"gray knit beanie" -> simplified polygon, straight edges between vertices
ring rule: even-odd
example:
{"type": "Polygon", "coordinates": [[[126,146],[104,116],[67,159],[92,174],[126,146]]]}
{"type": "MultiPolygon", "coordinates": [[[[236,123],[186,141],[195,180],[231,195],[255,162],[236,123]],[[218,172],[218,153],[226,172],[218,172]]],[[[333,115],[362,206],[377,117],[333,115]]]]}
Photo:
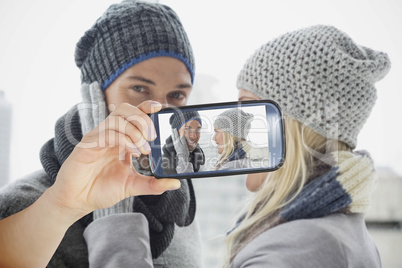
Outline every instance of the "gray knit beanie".
{"type": "Polygon", "coordinates": [[[194,77],[194,61],[192,49],[185,31],[176,13],[170,7],[160,4],[136,1],[134,0],[125,0],[120,3],[111,5],[106,11],[84,35],[76,45],[75,56],[76,65],[81,69],[81,75],[82,83],[91,83],[97,81],[101,85],[102,91],[106,89],[119,75],[132,66],[140,62],[154,57],[167,56],[175,58],[183,62],[188,69],[193,83],[194,77]]]}
{"type": "Polygon", "coordinates": [[[242,139],[246,139],[249,132],[251,126],[251,122],[254,117],[252,114],[244,112],[243,110],[237,108],[233,108],[226,111],[222,113],[218,116],[214,122],[214,127],[222,130],[234,136],[242,139]]]}
{"type": "Polygon", "coordinates": [[[191,120],[197,120],[201,125],[202,127],[202,121],[200,116],[198,112],[196,111],[181,112],[180,110],[172,114],[169,119],[169,122],[173,130],[173,128],[176,128],[178,130],[183,125],[187,122],[191,120]]]}
{"type": "Polygon", "coordinates": [[[348,36],[343,32],[331,26],[318,25],[285,34],[265,44],[249,58],[238,76],[237,87],[251,91],[263,99],[272,99],[280,105],[285,114],[308,126],[318,133],[330,139],[336,139],[344,142],[352,148],[356,148],[357,136],[375,104],[376,96],[375,82],[379,81],[388,73],[391,63],[387,54],[358,45],[348,36]]]}

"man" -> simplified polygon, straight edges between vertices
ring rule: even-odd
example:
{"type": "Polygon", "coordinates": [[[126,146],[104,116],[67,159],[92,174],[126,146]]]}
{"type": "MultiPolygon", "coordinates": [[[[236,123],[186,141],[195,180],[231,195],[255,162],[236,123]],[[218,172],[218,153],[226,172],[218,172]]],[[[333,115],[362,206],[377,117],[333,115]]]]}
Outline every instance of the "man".
{"type": "Polygon", "coordinates": [[[125,267],[136,260],[129,257],[125,260],[119,257],[120,238],[105,230],[114,230],[122,224],[134,232],[138,222],[145,222],[146,231],[150,233],[150,246],[154,267],[200,267],[201,259],[199,255],[200,239],[197,227],[193,222],[195,213],[194,191],[190,180],[178,180],[158,180],[148,175],[146,170],[134,170],[137,161],[131,159],[150,152],[148,141],[155,139],[155,132],[148,114],[167,106],[184,106],[192,89],[194,74],[194,60],[191,47],[183,27],[175,12],[165,5],[127,0],[110,6],[76,44],[75,61],[81,72],[83,103],[73,108],[56,123],[55,136],[42,147],[40,154],[43,169],[0,189],[0,220],[8,231],[1,232],[0,237],[2,255],[8,256],[8,263],[4,256],[0,262],[0,266],[39,267],[125,267]],[[97,251],[97,245],[109,245],[108,251],[97,251]],[[106,252],[118,251],[113,260],[106,252]],[[134,197],[140,193],[152,194],[134,197]],[[158,196],[167,189],[173,190],[158,196]]]}
{"type": "Polygon", "coordinates": [[[185,112],[177,111],[170,117],[169,122],[172,128],[172,135],[166,139],[166,144],[162,147],[163,155],[162,154],[163,162],[163,172],[166,174],[171,174],[184,173],[197,172],[200,170],[201,166],[205,164],[205,155],[198,143],[200,138],[200,133],[202,125],[201,117],[197,111],[193,111],[185,112]]]}

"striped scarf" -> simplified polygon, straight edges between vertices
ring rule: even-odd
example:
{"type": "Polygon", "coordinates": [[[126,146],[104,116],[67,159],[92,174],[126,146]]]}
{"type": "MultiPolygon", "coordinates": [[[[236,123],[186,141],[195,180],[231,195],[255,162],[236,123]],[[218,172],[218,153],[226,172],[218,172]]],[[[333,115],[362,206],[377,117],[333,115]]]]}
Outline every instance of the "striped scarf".
{"type": "Polygon", "coordinates": [[[371,159],[367,152],[360,151],[355,153],[344,151],[333,152],[332,156],[337,160],[337,165],[330,167],[329,171],[313,179],[307,184],[303,188],[300,194],[284,207],[280,214],[281,221],[290,221],[300,219],[305,219],[322,217],[336,212],[351,213],[363,213],[367,212],[370,202],[370,196],[376,184],[376,176],[373,164],[371,159]]]}
{"type": "MultiPolygon", "coordinates": [[[[317,160],[315,165],[311,169],[307,184],[303,188],[301,192],[279,211],[275,213],[263,221],[252,227],[253,231],[247,235],[240,238],[240,242],[234,251],[239,252],[241,248],[261,233],[280,224],[291,221],[303,219],[309,219],[323,217],[335,213],[363,213],[367,212],[370,204],[370,196],[376,185],[377,179],[373,163],[368,153],[364,151],[354,152],[342,151],[338,151],[331,154],[329,159],[325,159],[326,161],[317,160]],[[335,164],[330,165],[326,163],[335,164]]],[[[245,218],[245,214],[236,222],[235,226],[226,234],[229,234],[238,227],[245,218]]]]}

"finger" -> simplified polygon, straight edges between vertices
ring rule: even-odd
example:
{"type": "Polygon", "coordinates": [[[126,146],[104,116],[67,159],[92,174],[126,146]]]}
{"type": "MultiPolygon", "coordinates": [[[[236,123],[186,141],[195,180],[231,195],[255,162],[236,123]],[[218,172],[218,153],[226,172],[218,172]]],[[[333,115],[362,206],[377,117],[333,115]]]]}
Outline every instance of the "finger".
{"type": "Polygon", "coordinates": [[[110,129],[117,131],[122,134],[128,136],[134,145],[138,147],[144,154],[148,154],[149,153],[151,149],[147,141],[142,134],[139,129],[126,120],[120,116],[115,116],[117,117],[110,117],[109,120],[112,121],[117,121],[115,122],[110,122],[111,124],[110,129]]]}
{"type": "Polygon", "coordinates": [[[140,142],[139,143],[135,143],[135,146],[140,150],[142,154],[147,155],[151,152],[151,148],[148,142],[145,141],[144,143],[140,142]]]}
{"type": "Polygon", "coordinates": [[[75,155],[76,159],[83,163],[92,163],[99,160],[105,153],[110,148],[118,148],[115,150],[109,152],[115,152],[119,159],[123,160],[125,152],[137,157],[141,155],[141,152],[139,148],[133,144],[129,137],[117,132],[112,130],[108,130],[101,133],[97,133],[92,136],[88,134],[84,136],[83,141],[78,144],[74,147],[75,155]]]}
{"type": "Polygon", "coordinates": [[[104,135],[105,137],[105,147],[113,148],[114,147],[118,147],[119,151],[119,159],[127,153],[133,154],[137,157],[141,155],[143,153],[147,153],[148,150],[146,149],[142,146],[141,147],[136,145],[130,138],[130,137],[121,133],[117,132],[113,130],[107,130],[104,135]]]}
{"type": "Polygon", "coordinates": [[[178,189],[182,186],[178,179],[156,179],[155,177],[142,175],[135,171],[134,171],[127,186],[127,196],[148,195],[158,195],[164,193],[165,191],[178,189]]]}
{"type": "Polygon", "coordinates": [[[131,105],[127,103],[123,103],[115,110],[108,117],[115,116],[119,116],[121,117],[134,126],[140,131],[146,140],[154,140],[156,137],[156,133],[153,122],[147,114],[142,110],[138,107],[131,105]]]}
{"type": "Polygon", "coordinates": [[[146,155],[150,153],[151,149],[149,143],[145,140],[143,139],[136,142],[133,142],[130,137],[119,132],[114,132],[118,134],[113,135],[111,130],[108,132],[111,133],[111,137],[109,137],[108,142],[109,142],[109,146],[119,146],[120,151],[122,147],[123,148],[126,148],[129,153],[136,153],[138,158],[141,154],[142,154],[146,155]],[[115,137],[114,139],[112,138],[115,137]]]}
{"type": "Polygon", "coordinates": [[[120,146],[128,148],[130,152],[138,153],[139,152],[143,154],[149,154],[151,150],[150,145],[139,130],[120,116],[110,116],[103,122],[94,130],[85,135],[83,139],[85,142],[85,144],[90,144],[94,149],[95,147],[102,148],[120,146]]]}
{"type": "Polygon", "coordinates": [[[147,114],[151,113],[155,113],[161,110],[162,108],[162,104],[156,101],[148,100],[147,100],[138,105],[137,107],[145,113],[147,114]]]}

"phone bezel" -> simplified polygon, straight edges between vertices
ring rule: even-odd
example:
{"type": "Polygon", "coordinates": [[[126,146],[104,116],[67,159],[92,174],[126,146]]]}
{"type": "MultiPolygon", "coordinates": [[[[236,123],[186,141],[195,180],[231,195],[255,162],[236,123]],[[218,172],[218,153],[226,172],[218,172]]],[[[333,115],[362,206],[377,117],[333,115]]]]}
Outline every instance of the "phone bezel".
{"type": "MultiPolygon", "coordinates": [[[[274,171],[280,168],[284,163],[286,155],[286,143],[285,124],[282,111],[279,105],[275,101],[263,99],[265,100],[254,100],[242,101],[226,102],[191,105],[176,107],[170,107],[164,108],[158,112],[149,115],[154,124],[157,136],[156,140],[150,141],[151,152],[149,156],[149,160],[151,172],[155,178],[176,178],[181,179],[214,177],[246,174],[270,172],[274,171]],[[164,113],[168,113],[179,110],[188,111],[195,110],[199,111],[213,108],[217,109],[226,108],[232,108],[246,106],[251,106],[258,104],[272,105],[278,112],[281,125],[281,139],[282,143],[281,146],[282,150],[279,163],[273,167],[265,168],[248,168],[236,169],[222,170],[202,171],[190,173],[172,174],[163,174],[163,170],[161,165],[155,170],[154,158],[156,157],[160,159],[162,158],[159,123],[158,115],[164,113]]],[[[268,113],[267,108],[266,111],[268,113]]]]}

